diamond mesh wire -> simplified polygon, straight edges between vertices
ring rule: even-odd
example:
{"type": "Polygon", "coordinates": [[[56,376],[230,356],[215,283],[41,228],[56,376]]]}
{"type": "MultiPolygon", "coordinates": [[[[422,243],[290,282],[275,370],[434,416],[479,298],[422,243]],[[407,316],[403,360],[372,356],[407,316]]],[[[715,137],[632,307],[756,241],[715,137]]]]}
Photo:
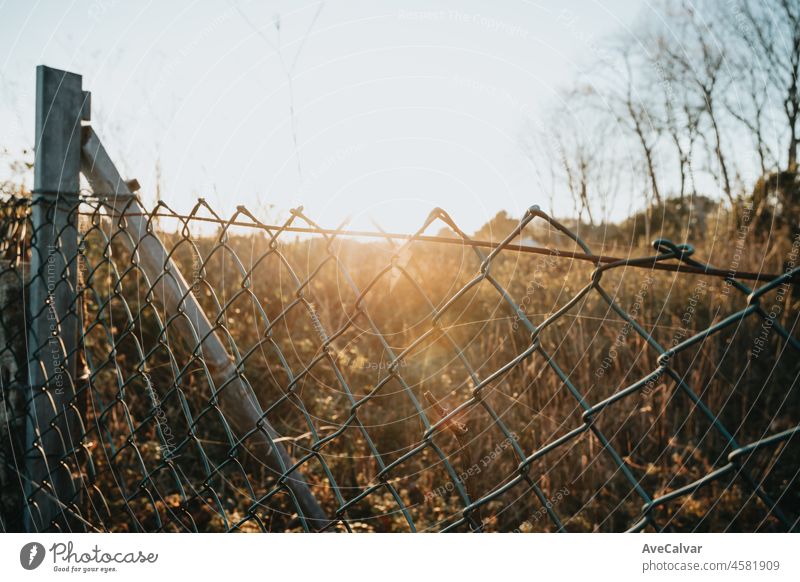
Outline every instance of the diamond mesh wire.
{"type": "Polygon", "coordinates": [[[224,219],[202,200],[185,216],[160,203],[147,214],[147,232],[133,232],[129,222],[138,205],[121,212],[97,198],[84,198],[70,210],[79,229],[79,255],[62,259],[80,272],[72,306],[53,319],[79,316],[81,333],[76,346],[55,342],[61,362],[78,355],[76,377],[50,377],[44,386],[29,386],[27,365],[38,365],[53,342],[31,354],[24,320],[53,306],[25,305],[26,290],[46,274],[26,272],[36,233],[30,229],[31,200],[19,198],[2,203],[2,331],[4,440],[3,529],[19,529],[26,511],[37,530],[108,531],[684,531],[704,530],[783,531],[796,529],[800,510],[797,479],[798,375],[793,279],[800,269],[788,263],[785,274],[752,289],[739,280],[697,275],[711,266],[695,260],[693,247],[657,240],[654,255],[586,266],[569,257],[593,251],[576,233],[534,206],[492,249],[482,250],[443,210],[435,209],[417,232],[402,241],[387,235],[384,245],[349,239],[322,227],[297,208],[281,226],[265,225],[243,207],[224,219]],[[205,335],[182,307],[171,311],[162,299],[164,286],[178,271],[190,287],[178,305],[196,300],[234,363],[234,377],[221,381],[208,360],[205,335]],[[69,388],[69,407],[52,410],[53,422],[32,436],[22,428],[33,407],[51,406],[56,383],[69,388]],[[258,421],[244,428],[231,420],[239,403],[231,400],[234,382],[243,382],[258,402],[258,421]],[[158,237],[168,254],[157,277],[142,267],[142,237],[158,237]],[[71,487],[58,491],[52,479],[31,483],[24,468],[31,457],[48,463],[48,471],[65,475],[71,487]],[[551,243],[549,253],[533,256],[515,252],[528,232],[551,243]],[[264,441],[287,454],[277,466],[262,462],[264,441]],[[59,515],[46,523],[39,505],[56,502],[59,515]],[[318,514],[298,497],[298,484],[309,488],[318,514]],[[656,271],[663,264],[682,265],[695,273],[656,271]],[[424,234],[436,228],[447,241],[431,242],[424,234]]]}

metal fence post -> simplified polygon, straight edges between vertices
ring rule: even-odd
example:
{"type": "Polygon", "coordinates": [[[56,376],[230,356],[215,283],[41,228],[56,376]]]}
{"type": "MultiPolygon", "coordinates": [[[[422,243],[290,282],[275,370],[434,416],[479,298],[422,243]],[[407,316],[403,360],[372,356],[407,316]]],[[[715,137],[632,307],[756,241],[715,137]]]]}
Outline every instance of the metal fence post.
{"type": "Polygon", "coordinates": [[[32,212],[31,271],[27,311],[29,316],[28,337],[28,353],[30,381],[25,448],[27,481],[25,526],[28,531],[63,530],[69,528],[65,510],[74,501],[76,489],[65,456],[80,446],[75,403],[79,313],[76,305],[78,237],[77,210],[81,148],[81,120],[87,116],[89,95],[82,92],[82,76],[39,65],[36,71],[36,139],[32,212]]]}

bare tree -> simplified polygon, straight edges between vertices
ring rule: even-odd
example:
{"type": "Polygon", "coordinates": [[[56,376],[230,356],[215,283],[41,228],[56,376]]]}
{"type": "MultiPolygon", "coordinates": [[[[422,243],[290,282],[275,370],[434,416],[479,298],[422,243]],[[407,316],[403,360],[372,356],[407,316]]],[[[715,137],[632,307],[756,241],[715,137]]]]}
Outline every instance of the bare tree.
{"type": "Polygon", "coordinates": [[[687,87],[692,89],[703,114],[708,122],[710,135],[702,134],[703,139],[707,143],[719,170],[718,174],[724,193],[731,204],[735,206],[730,167],[730,161],[727,157],[723,145],[723,134],[721,109],[718,97],[724,91],[729,80],[725,78],[723,68],[725,58],[718,39],[714,34],[712,22],[703,19],[688,3],[684,2],[681,9],[668,14],[669,37],[665,31],[660,39],[661,50],[665,60],[687,87]]]}
{"type": "Polygon", "coordinates": [[[583,87],[565,94],[563,101],[566,105],[552,113],[549,131],[553,161],[564,187],[572,197],[578,216],[586,215],[591,226],[598,224],[596,210],[601,212],[601,221],[606,219],[609,205],[619,191],[621,178],[621,161],[617,151],[623,144],[617,136],[619,132],[617,119],[606,112],[598,112],[595,93],[591,88],[583,87]]]}
{"type": "Polygon", "coordinates": [[[800,132],[798,125],[800,118],[800,93],[797,88],[800,75],[800,3],[795,0],[736,0],[725,21],[732,36],[743,42],[743,48],[754,67],[758,67],[764,81],[780,100],[787,124],[788,136],[786,167],[789,171],[797,170],[798,147],[800,132]]]}
{"type": "MultiPolygon", "coordinates": [[[[547,124],[541,123],[529,130],[529,135],[523,144],[541,184],[547,176],[551,192],[567,190],[573,203],[573,214],[580,219],[586,214],[590,223],[594,223],[589,196],[590,169],[592,168],[592,152],[585,142],[585,128],[580,127],[575,121],[576,110],[565,107],[550,110],[547,124]]],[[[566,97],[565,102],[571,102],[566,97]]]]}
{"type": "Polygon", "coordinates": [[[652,196],[656,203],[660,205],[663,199],[659,182],[656,162],[658,143],[663,131],[659,118],[655,114],[655,104],[650,101],[651,94],[640,81],[644,79],[642,65],[644,56],[631,41],[614,43],[612,51],[618,58],[596,72],[597,79],[591,86],[591,93],[595,95],[594,104],[600,114],[611,114],[619,125],[632,137],[641,152],[652,196]]]}
{"type": "Polygon", "coordinates": [[[769,98],[767,85],[762,81],[758,65],[750,59],[743,58],[735,63],[736,68],[741,74],[739,82],[742,92],[736,94],[744,94],[748,102],[744,105],[739,99],[737,102],[725,101],[725,106],[729,113],[749,132],[753,139],[761,175],[777,170],[777,161],[768,142],[766,135],[767,129],[765,119],[769,98]]]}
{"type": "Polygon", "coordinates": [[[656,74],[650,85],[655,92],[657,86],[661,99],[661,125],[669,136],[669,141],[674,148],[678,164],[679,178],[679,196],[682,201],[689,192],[694,198],[697,194],[693,171],[693,162],[696,143],[699,137],[700,124],[703,108],[696,105],[691,98],[691,93],[671,59],[664,57],[662,44],[657,41],[653,44],[659,47],[652,60],[652,71],[656,74]]]}
{"type": "Polygon", "coordinates": [[[554,129],[554,138],[558,145],[557,153],[567,189],[571,195],[579,218],[583,218],[584,212],[587,214],[590,225],[594,224],[589,195],[590,174],[593,168],[594,154],[591,147],[588,147],[580,131],[569,127],[561,126],[554,129]]]}

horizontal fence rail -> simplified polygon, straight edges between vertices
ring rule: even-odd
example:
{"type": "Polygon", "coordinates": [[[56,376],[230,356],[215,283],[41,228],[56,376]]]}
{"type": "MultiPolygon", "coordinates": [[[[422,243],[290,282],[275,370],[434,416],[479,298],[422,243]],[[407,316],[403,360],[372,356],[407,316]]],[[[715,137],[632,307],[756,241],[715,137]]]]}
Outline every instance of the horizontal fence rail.
{"type": "Polygon", "coordinates": [[[691,246],[657,239],[652,255],[630,258],[598,256],[581,237],[534,205],[500,241],[477,245],[442,209],[435,209],[417,232],[403,237],[379,232],[382,243],[364,242],[364,233],[322,228],[299,207],[280,225],[265,224],[243,207],[225,219],[202,200],[187,214],[176,213],[163,203],[146,212],[135,196],[105,197],[94,182],[95,195],[83,196],[64,209],[78,229],[77,254],[61,255],[57,264],[79,273],[71,305],[49,319],[55,336],[65,320],[79,319],[79,338],[74,348],[55,340],[29,361],[26,320],[54,306],[28,304],[26,291],[43,280],[66,282],[47,259],[29,272],[38,233],[31,223],[32,208],[53,202],[43,196],[5,199],[1,204],[0,345],[3,367],[3,529],[19,529],[26,518],[36,530],[109,531],[793,531],[800,518],[796,312],[793,283],[800,266],[769,277],[700,262],[691,246]],[[22,427],[43,406],[52,422],[31,436],[22,427]],[[42,459],[49,477],[32,481],[24,459],[42,459]],[[30,367],[48,359],[41,385],[31,381],[30,367]],[[519,252],[532,232],[540,253],[519,252]],[[76,373],[51,372],[70,359],[76,361],[76,373]],[[51,397],[68,386],[68,401],[51,397]],[[750,275],[760,283],[756,288],[741,282],[750,275]]]}

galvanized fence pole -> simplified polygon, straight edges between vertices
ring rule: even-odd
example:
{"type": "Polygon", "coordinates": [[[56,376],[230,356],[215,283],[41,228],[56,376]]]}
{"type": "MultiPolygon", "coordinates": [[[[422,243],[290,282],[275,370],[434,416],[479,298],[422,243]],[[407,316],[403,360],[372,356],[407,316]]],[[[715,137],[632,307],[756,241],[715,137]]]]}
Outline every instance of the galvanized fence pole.
{"type": "Polygon", "coordinates": [[[27,507],[25,523],[27,531],[62,530],[68,527],[64,509],[74,502],[76,488],[65,458],[80,442],[79,421],[75,404],[79,314],[76,304],[78,260],[78,201],[81,148],[81,121],[88,116],[88,95],[82,91],[82,76],[39,65],[36,74],[36,139],[32,212],[31,271],[27,308],[28,326],[29,396],[25,447],[26,451],[27,507]]]}

